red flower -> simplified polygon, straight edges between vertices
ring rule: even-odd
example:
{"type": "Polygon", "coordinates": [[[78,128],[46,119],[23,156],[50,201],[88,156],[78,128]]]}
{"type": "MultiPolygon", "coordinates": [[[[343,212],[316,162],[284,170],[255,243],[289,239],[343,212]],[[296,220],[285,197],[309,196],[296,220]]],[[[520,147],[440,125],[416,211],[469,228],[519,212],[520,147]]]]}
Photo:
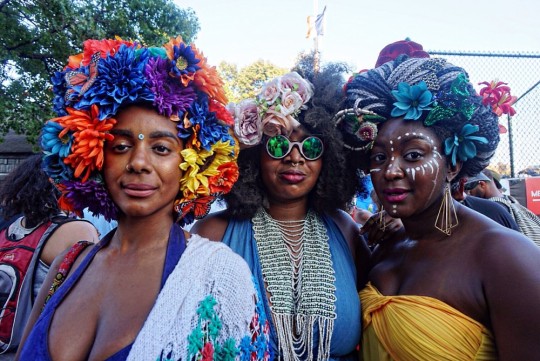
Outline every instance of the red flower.
{"type": "Polygon", "coordinates": [[[209,111],[217,113],[216,114],[217,119],[225,125],[233,127],[234,125],[234,119],[231,113],[220,103],[215,100],[212,99],[209,103],[209,111]]]}
{"type": "Polygon", "coordinates": [[[202,352],[202,361],[213,361],[214,349],[212,343],[208,342],[204,345],[202,352]]]}
{"type": "Polygon", "coordinates": [[[209,180],[210,190],[211,193],[220,193],[227,194],[238,179],[239,173],[238,166],[236,162],[226,162],[228,163],[221,164],[218,168],[219,174],[210,178],[209,180]]]}
{"type": "Polygon", "coordinates": [[[386,46],[382,49],[376,62],[375,67],[378,67],[383,64],[389,61],[396,59],[400,55],[405,54],[413,58],[428,58],[430,57],[428,53],[424,51],[422,45],[407,39],[392,43],[386,46]]]}
{"type": "Polygon", "coordinates": [[[478,85],[485,85],[485,87],[481,89],[479,93],[482,98],[482,104],[491,106],[493,111],[499,116],[503,114],[507,114],[511,116],[515,115],[516,111],[512,106],[516,101],[517,97],[510,95],[510,88],[506,83],[498,81],[492,81],[490,82],[482,82],[478,85]]]}

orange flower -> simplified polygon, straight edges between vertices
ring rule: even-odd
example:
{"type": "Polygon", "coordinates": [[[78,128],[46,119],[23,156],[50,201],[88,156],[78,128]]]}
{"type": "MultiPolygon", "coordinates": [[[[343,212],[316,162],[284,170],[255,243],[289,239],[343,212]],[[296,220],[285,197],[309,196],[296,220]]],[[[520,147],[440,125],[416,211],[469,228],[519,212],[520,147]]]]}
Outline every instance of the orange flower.
{"type": "Polygon", "coordinates": [[[80,54],[73,55],[68,57],[68,63],[64,69],[64,70],[68,68],[74,69],[78,69],[81,65],[83,58],[83,53],[78,53],[80,54]]]}
{"type": "Polygon", "coordinates": [[[209,180],[210,192],[213,193],[220,193],[225,194],[229,192],[234,184],[238,179],[239,175],[239,171],[238,166],[236,162],[228,162],[223,164],[218,167],[219,174],[210,178],[209,180]]]}
{"type": "Polygon", "coordinates": [[[128,46],[132,46],[133,42],[123,40],[119,37],[115,38],[117,39],[93,40],[94,39],[86,40],[83,44],[83,48],[84,54],[82,62],[82,65],[86,66],[90,63],[93,53],[100,52],[101,58],[105,58],[109,55],[114,56],[123,43],[128,46]]]}
{"type": "Polygon", "coordinates": [[[223,81],[220,77],[215,67],[210,67],[207,63],[207,61],[203,54],[198,50],[194,44],[191,45],[193,51],[196,55],[200,62],[197,64],[201,69],[195,73],[194,82],[197,88],[208,94],[211,97],[223,104],[227,104],[228,100],[225,94],[223,81]]]}
{"type": "Polygon", "coordinates": [[[92,105],[90,111],[78,110],[71,108],[66,108],[69,115],[53,119],[66,128],[74,132],[73,136],[74,140],[71,154],[63,161],[74,169],[74,176],[78,178],[81,177],[81,181],[85,182],[94,170],[101,170],[103,163],[103,147],[106,140],[113,140],[113,135],[108,133],[116,123],[116,119],[110,118],[100,121],[99,118],[99,109],[97,105],[92,105]]]}

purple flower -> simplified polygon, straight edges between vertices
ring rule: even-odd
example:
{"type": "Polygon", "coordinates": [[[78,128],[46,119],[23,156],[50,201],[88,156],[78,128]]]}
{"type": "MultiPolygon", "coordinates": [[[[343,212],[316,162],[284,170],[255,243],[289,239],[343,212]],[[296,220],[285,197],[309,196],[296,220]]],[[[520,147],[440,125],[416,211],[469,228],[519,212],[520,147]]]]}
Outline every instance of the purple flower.
{"type": "Polygon", "coordinates": [[[87,208],[94,216],[101,215],[108,221],[110,221],[117,218],[118,209],[111,199],[108,192],[102,183],[95,180],[89,180],[83,183],[70,181],[62,183],[64,189],[63,192],[65,196],[76,211],[82,212],[83,209],[87,208]]]}
{"type": "Polygon", "coordinates": [[[154,101],[153,105],[157,107],[159,113],[173,119],[177,119],[189,108],[191,104],[196,98],[196,94],[193,88],[183,86],[178,79],[169,76],[171,65],[168,59],[164,59],[159,57],[156,57],[149,60],[145,68],[145,75],[150,88],[154,95],[154,101]]]}
{"type": "Polygon", "coordinates": [[[98,104],[100,113],[98,118],[102,120],[110,117],[116,114],[120,106],[141,101],[146,101],[153,102],[154,96],[147,86],[144,71],[149,55],[147,49],[135,52],[133,48],[122,45],[114,56],[109,56],[98,63],[98,75],[92,87],[84,94],[82,98],[75,106],[78,109],[87,109],[93,104],[98,104]]]}

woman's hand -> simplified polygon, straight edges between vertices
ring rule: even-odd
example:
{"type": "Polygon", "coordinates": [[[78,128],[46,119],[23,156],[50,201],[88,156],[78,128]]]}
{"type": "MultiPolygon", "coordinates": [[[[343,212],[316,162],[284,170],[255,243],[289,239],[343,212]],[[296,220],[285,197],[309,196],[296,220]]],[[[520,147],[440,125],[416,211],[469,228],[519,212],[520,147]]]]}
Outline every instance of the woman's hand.
{"type": "Polygon", "coordinates": [[[383,210],[383,211],[373,214],[361,228],[361,234],[367,234],[368,246],[374,246],[386,240],[396,237],[401,237],[404,232],[403,224],[399,218],[393,218],[387,214],[387,212],[383,210]]]}

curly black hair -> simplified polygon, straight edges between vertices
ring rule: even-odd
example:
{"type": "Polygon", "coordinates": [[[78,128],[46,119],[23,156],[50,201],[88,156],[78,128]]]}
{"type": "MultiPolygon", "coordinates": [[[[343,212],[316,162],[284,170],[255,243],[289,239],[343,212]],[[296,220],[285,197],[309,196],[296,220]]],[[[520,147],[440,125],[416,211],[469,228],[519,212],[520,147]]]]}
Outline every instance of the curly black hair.
{"type": "MultiPolygon", "coordinates": [[[[341,109],[360,108],[374,112],[384,119],[375,121],[380,125],[387,119],[395,118],[390,114],[396,100],[391,91],[397,89],[399,83],[403,82],[413,85],[423,81],[427,83],[429,90],[439,97],[444,97],[451,93],[451,89],[458,76],[465,77],[466,83],[461,90],[465,95],[465,106],[474,109],[470,117],[465,116],[463,112],[456,112],[429,126],[439,138],[441,150],[444,140],[460,133],[466,123],[479,127],[473,135],[488,139],[486,144],[475,142],[477,152],[476,156],[463,162],[456,180],[466,176],[474,176],[487,166],[497,147],[499,139],[498,116],[487,106],[482,104],[482,98],[477,94],[472,85],[465,70],[449,63],[444,58],[410,58],[406,55],[400,55],[395,60],[386,63],[375,69],[359,74],[349,81],[346,86],[346,96],[341,109]]],[[[353,147],[360,147],[367,144],[366,140],[361,140],[351,132],[352,127],[340,126],[346,143],[353,147]]],[[[367,158],[364,153],[356,156],[358,160],[358,166],[365,169],[367,158]]],[[[429,112],[424,112],[418,121],[424,121],[429,112]]],[[[459,104],[450,99],[453,107],[460,108],[459,104]]],[[[447,156],[447,162],[450,162],[450,156],[447,156]]]]}
{"type": "MultiPolygon", "coordinates": [[[[298,119],[301,124],[310,134],[317,134],[323,141],[325,150],[322,157],[322,169],[316,184],[309,196],[309,206],[319,214],[332,212],[338,209],[347,209],[353,197],[361,185],[356,181],[355,170],[348,162],[340,134],[335,127],[332,121],[333,115],[337,112],[344,82],[343,73],[348,70],[346,65],[342,63],[328,63],[318,72],[311,71],[312,67],[306,65],[312,62],[303,60],[294,70],[314,85],[314,95],[308,104],[308,108],[300,113],[298,119]]],[[[264,201],[265,191],[260,172],[260,166],[261,152],[264,148],[261,144],[241,151],[238,158],[238,165],[241,173],[238,180],[229,193],[224,196],[229,215],[236,218],[245,219],[252,218],[264,201]]]]}
{"type": "Polygon", "coordinates": [[[26,159],[13,170],[8,175],[2,182],[0,189],[0,213],[6,220],[18,214],[22,214],[26,219],[27,225],[33,226],[50,219],[58,215],[60,211],[57,200],[59,193],[42,169],[42,154],[33,154],[26,159]]]}

